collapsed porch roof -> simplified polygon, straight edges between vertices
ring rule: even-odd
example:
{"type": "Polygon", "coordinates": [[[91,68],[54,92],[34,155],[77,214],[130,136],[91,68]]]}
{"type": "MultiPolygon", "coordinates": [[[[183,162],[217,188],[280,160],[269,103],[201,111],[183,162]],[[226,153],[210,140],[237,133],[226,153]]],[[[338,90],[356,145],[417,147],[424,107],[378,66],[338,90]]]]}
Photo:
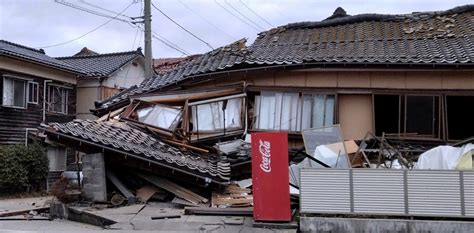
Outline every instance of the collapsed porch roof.
{"type": "Polygon", "coordinates": [[[175,147],[165,143],[157,138],[139,130],[131,127],[127,124],[122,122],[98,122],[87,120],[81,120],[77,119],[67,123],[52,123],[41,127],[51,140],[62,137],[75,141],[80,143],[71,146],[80,151],[82,142],[98,149],[110,151],[114,153],[121,154],[171,169],[212,182],[220,184],[229,182],[228,171],[230,171],[230,163],[221,161],[216,157],[197,154],[190,152],[183,152],[175,147]]]}

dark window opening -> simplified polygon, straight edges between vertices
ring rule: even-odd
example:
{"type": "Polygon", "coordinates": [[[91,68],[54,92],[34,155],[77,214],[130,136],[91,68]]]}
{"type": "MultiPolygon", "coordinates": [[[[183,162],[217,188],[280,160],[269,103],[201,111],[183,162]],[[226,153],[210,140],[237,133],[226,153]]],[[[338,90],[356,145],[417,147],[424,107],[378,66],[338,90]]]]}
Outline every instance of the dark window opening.
{"type": "Polygon", "coordinates": [[[431,96],[406,96],[406,133],[434,137],[438,137],[439,113],[439,97],[431,96]]]}
{"type": "Polygon", "coordinates": [[[400,103],[400,97],[397,95],[375,95],[374,98],[375,127],[376,135],[381,136],[383,132],[388,133],[398,133],[399,129],[400,103]]]}
{"type": "Polygon", "coordinates": [[[448,136],[448,140],[459,140],[474,136],[474,122],[471,111],[474,104],[474,96],[447,96],[446,99],[447,116],[448,136]]]}
{"type": "Polygon", "coordinates": [[[389,134],[402,134],[408,137],[428,137],[437,138],[440,134],[440,96],[404,95],[374,95],[374,106],[375,128],[376,135],[381,136],[382,133],[389,134]]]}

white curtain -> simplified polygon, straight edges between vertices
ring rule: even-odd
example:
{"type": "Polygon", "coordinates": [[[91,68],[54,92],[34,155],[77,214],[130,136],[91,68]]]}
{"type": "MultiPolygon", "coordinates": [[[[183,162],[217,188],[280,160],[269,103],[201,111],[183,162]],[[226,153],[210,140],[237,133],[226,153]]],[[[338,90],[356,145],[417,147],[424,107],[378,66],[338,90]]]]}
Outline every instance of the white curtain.
{"type": "Polygon", "coordinates": [[[327,126],[328,125],[333,125],[334,109],[334,95],[319,95],[305,94],[300,97],[299,93],[289,93],[262,91],[260,96],[255,96],[255,103],[254,120],[255,129],[266,130],[291,131],[299,131],[310,128],[327,126]]]}
{"type": "Polygon", "coordinates": [[[256,129],[269,130],[298,131],[300,124],[300,102],[298,93],[287,93],[269,92],[263,91],[260,96],[256,97],[255,111],[256,121],[255,123],[256,129]]]}
{"type": "Polygon", "coordinates": [[[192,106],[192,121],[194,125],[193,131],[220,131],[224,129],[224,124],[226,130],[237,129],[242,128],[241,118],[242,104],[242,98],[235,98],[233,99],[228,99],[227,104],[225,110],[223,110],[224,101],[213,102],[211,103],[192,106]]]}
{"type": "Polygon", "coordinates": [[[4,78],[3,81],[3,100],[2,104],[5,106],[13,106],[13,80],[11,79],[4,78]]]}

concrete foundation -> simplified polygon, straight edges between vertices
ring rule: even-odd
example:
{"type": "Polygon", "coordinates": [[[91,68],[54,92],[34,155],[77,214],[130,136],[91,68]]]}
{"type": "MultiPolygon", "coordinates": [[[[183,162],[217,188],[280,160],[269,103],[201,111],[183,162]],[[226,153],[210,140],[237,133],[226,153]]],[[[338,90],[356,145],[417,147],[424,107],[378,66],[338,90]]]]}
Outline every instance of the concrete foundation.
{"type": "Polygon", "coordinates": [[[464,221],[445,221],[423,220],[388,219],[369,219],[347,218],[307,217],[300,217],[300,231],[303,232],[338,233],[368,233],[391,232],[427,233],[431,232],[448,233],[456,232],[457,233],[469,233],[473,232],[474,226],[474,222],[464,221]]]}
{"type": "Polygon", "coordinates": [[[104,157],[103,153],[97,153],[93,154],[84,154],[82,157],[83,169],[82,167],[83,177],[83,191],[85,198],[91,201],[99,202],[103,202],[107,201],[106,184],[105,166],[104,157]]]}

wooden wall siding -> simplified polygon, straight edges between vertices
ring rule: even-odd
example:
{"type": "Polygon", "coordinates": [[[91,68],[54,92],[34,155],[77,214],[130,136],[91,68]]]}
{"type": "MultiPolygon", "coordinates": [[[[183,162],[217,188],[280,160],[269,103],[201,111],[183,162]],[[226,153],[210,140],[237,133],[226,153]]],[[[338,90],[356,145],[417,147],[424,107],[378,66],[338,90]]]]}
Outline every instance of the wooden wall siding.
{"type": "MultiPolygon", "coordinates": [[[[21,75],[16,76],[32,79],[32,81],[38,82],[38,89],[39,93],[38,100],[38,104],[28,104],[26,109],[3,107],[2,103],[3,91],[3,77],[1,72],[0,75],[0,144],[20,144],[25,142],[25,138],[26,128],[37,128],[42,121],[43,107],[43,93],[44,79],[37,77],[21,75]]],[[[66,116],[47,113],[46,117],[48,122],[57,121],[64,122],[72,120],[75,118],[76,106],[76,98],[75,89],[71,89],[69,92],[68,106],[70,114],[66,116]]],[[[59,82],[55,82],[55,84],[63,84],[59,82]]],[[[12,74],[10,71],[8,74],[12,74]]]]}
{"type": "Polygon", "coordinates": [[[386,71],[327,71],[315,72],[293,71],[269,71],[265,72],[261,71],[251,71],[247,72],[219,75],[214,76],[212,80],[190,85],[188,88],[213,88],[234,82],[245,81],[250,85],[256,86],[277,87],[296,87],[319,88],[338,88],[397,89],[455,90],[474,90],[474,71],[386,71]]]}
{"type": "Polygon", "coordinates": [[[338,103],[339,121],[345,140],[356,140],[363,139],[367,131],[374,132],[373,125],[373,120],[372,95],[342,94],[338,96],[338,103]]]}
{"type": "Polygon", "coordinates": [[[120,92],[121,90],[119,88],[115,88],[107,87],[103,86],[102,89],[102,100],[106,99],[120,92]]]}

